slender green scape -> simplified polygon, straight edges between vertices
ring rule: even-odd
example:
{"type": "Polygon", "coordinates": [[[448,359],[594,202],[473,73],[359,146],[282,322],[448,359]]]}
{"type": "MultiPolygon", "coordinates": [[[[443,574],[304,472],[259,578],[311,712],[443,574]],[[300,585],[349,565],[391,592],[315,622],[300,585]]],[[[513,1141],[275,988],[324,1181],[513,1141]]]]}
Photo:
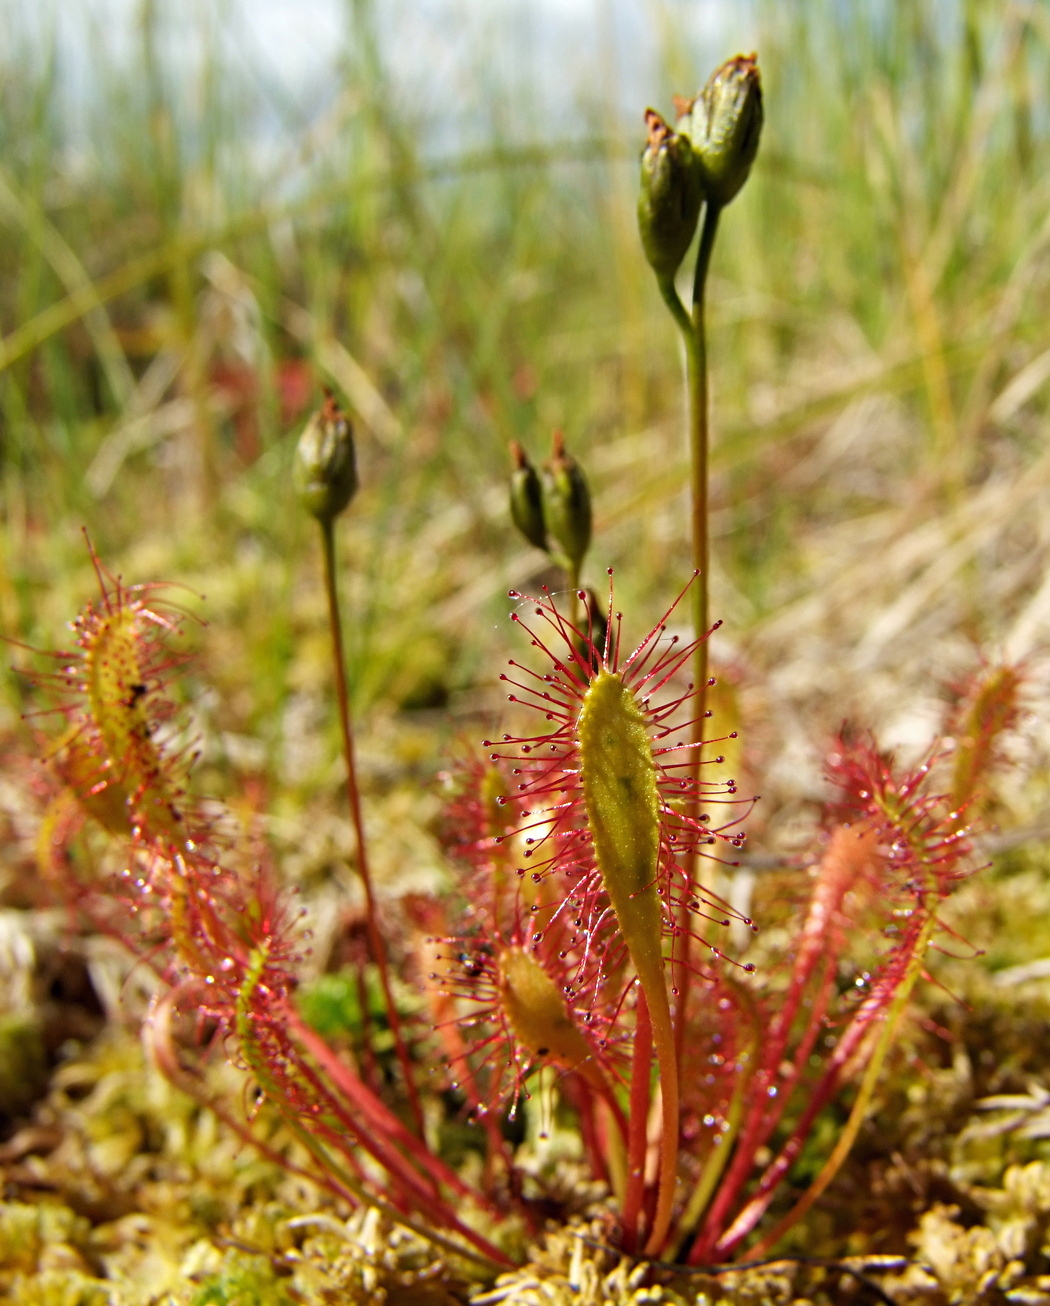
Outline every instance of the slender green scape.
{"type": "Polygon", "coordinates": [[[390,980],[385,942],[378,921],[378,908],[369,863],[357,773],[338,590],[335,539],[335,521],[352,500],[359,486],[351,425],[329,394],[322,409],[307,425],[297,446],[295,472],[300,501],[317,521],[321,530],[325,587],[332,644],[337,707],[346,771],[347,794],[356,842],[356,866],[365,893],[369,947],[380,977],[387,1017],[392,1032],[415,1125],[421,1138],[424,1133],[423,1114],[390,980]]]}
{"type": "MultiPolygon", "coordinates": [[[[699,579],[693,590],[695,649],[692,671],[697,692],[694,731],[696,779],[699,775],[706,718],[709,663],[706,635],[710,627],[709,446],[709,405],[707,367],[706,287],[720,216],[746,180],[757,152],[763,117],[761,90],[756,57],[732,58],[715,71],[693,101],[675,100],[680,120],[673,131],[652,108],[645,113],[649,136],[642,160],[638,215],[642,243],[662,296],[682,334],[686,358],[692,566],[699,579]],[[674,281],[700,221],[703,214],[693,278],[691,308],[684,307],[674,281]]],[[[688,1005],[688,938],[686,931],[686,979],[680,1001],[684,1009],[688,1005]]],[[[678,1053],[686,1026],[684,1018],[678,1024],[678,1053]]]]}

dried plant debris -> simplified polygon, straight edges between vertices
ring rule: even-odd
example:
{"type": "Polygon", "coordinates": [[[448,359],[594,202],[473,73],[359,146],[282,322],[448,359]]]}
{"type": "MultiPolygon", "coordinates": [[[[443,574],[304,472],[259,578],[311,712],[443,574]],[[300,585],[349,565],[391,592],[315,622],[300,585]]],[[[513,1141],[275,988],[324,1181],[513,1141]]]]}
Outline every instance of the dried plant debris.
{"type": "Polygon", "coordinates": [[[877,1277],[906,1267],[908,1258],[900,1256],[845,1257],[840,1259],[786,1258],[730,1269],[697,1271],[634,1261],[602,1243],[600,1224],[582,1224],[552,1233],[523,1269],[500,1276],[493,1289],[473,1295],[472,1306],[640,1306],[713,1306],[714,1302],[747,1306],[811,1306],[816,1303],[886,1300],[877,1277]]]}

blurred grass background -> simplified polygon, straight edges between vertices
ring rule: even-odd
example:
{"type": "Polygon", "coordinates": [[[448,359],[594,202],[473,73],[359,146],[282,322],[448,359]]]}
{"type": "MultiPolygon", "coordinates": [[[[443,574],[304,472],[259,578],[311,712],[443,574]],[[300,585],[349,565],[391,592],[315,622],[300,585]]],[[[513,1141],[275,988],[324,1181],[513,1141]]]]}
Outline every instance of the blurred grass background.
{"type": "MultiPolygon", "coordinates": [[[[767,122],[754,177],[723,219],[710,290],[714,445],[715,656],[735,683],[761,791],[759,825],[788,831],[819,787],[823,743],[845,716],[873,725],[888,743],[917,749],[935,731],[943,684],[985,655],[1035,656],[1050,625],[1050,456],[1045,439],[1050,357],[1050,8],[1036,0],[753,1],[720,9],[679,0],[599,0],[576,11],[573,46],[554,50],[539,9],[468,2],[449,8],[451,58],[428,84],[401,57],[416,5],[347,0],[324,82],[293,91],[249,56],[234,8],[139,0],[118,43],[87,7],[28,28],[8,6],[0,18],[0,424],[0,627],[10,637],[47,648],[94,589],[80,528],[126,580],[173,579],[204,595],[200,665],[187,685],[205,745],[206,785],[265,811],[289,861],[319,868],[347,843],[341,816],[331,815],[339,777],[317,543],[289,488],[293,442],[326,383],[355,414],[363,488],[341,528],[351,667],[371,810],[384,816],[387,873],[405,884],[434,856],[411,832],[431,810],[402,780],[430,780],[459,741],[479,738],[508,638],[506,588],[535,583],[543,561],[512,533],[504,500],[510,438],[541,459],[557,425],[589,473],[596,502],[596,536],[586,579],[599,588],[613,565],[630,635],[646,631],[687,578],[683,399],[678,339],[641,254],[633,214],[643,109],[695,91],[714,65],[740,48],[759,51],[767,122]]],[[[11,677],[3,687],[4,728],[16,730],[27,687],[11,677]]],[[[1037,820],[1040,793],[1014,815],[1037,820]]]]}

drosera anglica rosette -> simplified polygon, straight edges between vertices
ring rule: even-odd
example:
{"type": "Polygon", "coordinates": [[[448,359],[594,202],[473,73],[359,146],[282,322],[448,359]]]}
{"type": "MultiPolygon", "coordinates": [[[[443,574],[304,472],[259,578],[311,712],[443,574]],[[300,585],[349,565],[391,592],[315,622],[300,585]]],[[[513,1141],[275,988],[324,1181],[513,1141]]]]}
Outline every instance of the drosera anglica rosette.
{"type": "Polygon", "coordinates": [[[188,720],[173,693],[173,684],[190,659],[183,643],[187,612],[171,598],[171,583],[126,584],[104,568],[89,541],[88,546],[99,587],[99,597],[85,606],[72,623],[74,646],[48,654],[58,670],[26,673],[51,696],[52,704],[31,716],[63,719],[66,728],[45,752],[55,792],[43,820],[37,844],[40,869],[102,929],[120,935],[124,912],[141,913],[171,935],[182,960],[196,965],[201,937],[210,930],[208,898],[195,890],[199,881],[212,883],[223,874],[218,863],[226,841],[214,807],[193,795],[189,782],[197,751],[188,720]],[[65,853],[76,831],[85,825],[97,827],[124,844],[119,873],[107,877],[107,893],[88,881],[99,872],[90,858],[75,875],[65,853]]]}
{"type": "Polygon", "coordinates": [[[292,894],[283,890],[266,854],[217,803],[195,799],[187,787],[193,747],[170,682],[187,660],[178,643],[183,615],[158,585],[128,586],[108,573],[92,553],[102,594],[74,620],[75,646],[52,655],[58,668],[33,677],[55,700],[43,713],[61,716],[66,730],[48,752],[56,792],[37,839],[42,863],[78,913],[154,970],[158,987],[147,1023],[151,1047],[161,1070],[265,1154],[301,1176],[305,1167],[281,1158],[254,1128],[254,1113],[210,1096],[207,1064],[219,1054],[237,1062],[254,1080],[254,1092],[267,1098],[308,1154],[309,1174],[348,1205],[374,1205],[458,1255],[473,1257],[488,1266],[508,1265],[507,1255],[460,1218],[463,1203],[485,1207],[491,1219],[497,1208],[425,1145],[358,1071],[354,1059],[329,1045],[307,1022],[295,1003],[307,938],[292,894]],[[106,857],[94,859],[94,835],[111,841],[106,857]]]}
{"type": "MultiPolygon", "coordinates": [[[[708,781],[694,777],[724,759],[702,755],[717,740],[697,741],[699,722],[688,715],[697,688],[674,683],[694,654],[695,644],[668,632],[668,623],[687,586],[656,625],[626,657],[622,650],[622,614],[614,612],[611,580],[608,617],[601,645],[595,642],[593,618],[582,631],[560,611],[549,593],[537,600],[511,592],[527,611],[512,613],[550,663],[539,672],[512,661],[510,702],[539,711],[548,727],[535,735],[505,735],[491,761],[511,764],[516,800],[527,803],[525,824],[510,836],[523,845],[518,877],[533,888],[534,941],[571,921],[568,944],[587,983],[567,986],[570,1000],[585,992],[593,1007],[610,991],[622,996],[637,979],[631,1118],[641,1120],[647,1108],[650,1058],[654,1049],[660,1073],[662,1126],[658,1194],[647,1245],[657,1248],[666,1235],[674,1201],[679,1105],[675,1023],[684,1009],[684,989],[704,969],[688,959],[687,934],[717,958],[722,954],[697,928],[701,920],[728,925],[729,906],[694,883],[689,867],[695,854],[717,857],[716,847],[739,848],[744,840],[738,809],[717,822],[706,809],[741,804],[733,779],[708,781]]],[[[629,1161],[624,1218],[626,1243],[636,1246],[642,1231],[643,1161],[640,1139],[629,1161]]]]}

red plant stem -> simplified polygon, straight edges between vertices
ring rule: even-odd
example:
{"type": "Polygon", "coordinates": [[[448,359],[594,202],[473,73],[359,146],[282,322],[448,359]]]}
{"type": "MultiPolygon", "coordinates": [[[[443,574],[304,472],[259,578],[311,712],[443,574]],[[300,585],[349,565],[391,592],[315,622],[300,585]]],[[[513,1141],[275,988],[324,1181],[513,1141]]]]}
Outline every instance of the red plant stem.
{"type": "Polygon", "coordinates": [[[651,1018],[644,992],[639,983],[637,1000],[628,1119],[627,1156],[628,1166],[627,1183],[623,1209],[624,1247],[627,1252],[633,1252],[638,1245],[640,1232],[639,1226],[644,1188],[647,1142],[647,1125],[650,1097],[650,1081],[653,1047],[651,1018]]]}
{"type": "MultiPolygon", "coordinates": [[[[430,1216],[425,1224],[404,1208],[373,1191],[368,1191],[350,1175],[343,1175],[342,1182],[352,1196],[351,1206],[373,1206],[394,1221],[413,1231],[421,1238],[450,1253],[501,1268],[513,1268],[513,1262],[479,1235],[456,1220],[435,1222],[430,1216]],[[462,1234],[469,1245],[457,1244],[443,1232],[446,1226],[462,1234]]],[[[319,1138],[308,1130],[293,1107],[278,1103],[284,1122],[316,1163],[321,1174],[340,1178],[340,1164],[326,1151],[319,1138]]],[[[356,1167],[357,1159],[344,1150],[343,1155],[356,1167]]]]}
{"type": "MultiPolygon", "coordinates": [[[[363,1134],[347,1111],[332,1103],[329,1096],[330,1109],[350,1131],[350,1138],[337,1140],[338,1149],[346,1154],[348,1142],[359,1144],[373,1156],[392,1179],[399,1179],[402,1186],[402,1197],[423,1214],[436,1230],[447,1229],[459,1234],[487,1258],[503,1266],[512,1264],[506,1256],[459,1219],[454,1208],[433,1189],[426,1188],[418,1174],[408,1168],[407,1158],[379,1144],[380,1135],[393,1144],[395,1140],[429,1164],[431,1180],[444,1178],[460,1195],[477,1200],[477,1194],[473,1193],[453,1171],[431,1153],[394,1117],[390,1115],[390,1128],[382,1134],[363,1134]]],[[[290,1012],[286,1024],[328,1073],[337,1073],[342,1088],[347,1078],[345,1070],[321,1037],[290,1012]]],[[[325,1086],[315,1070],[301,1058],[296,1058],[296,1069],[321,1097],[325,1095],[325,1086]]],[[[356,1101],[363,1102],[380,1117],[386,1109],[378,1100],[368,1103],[370,1095],[363,1085],[350,1084],[363,1090],[356,1101]]],[[[293,1111],[293,1119],[300,1119],[293,1111]]]]}
{"type": "MultiPolygon", "coordinates": [[[[335,1100],[315,1068],[302,1057],[293,1053],[287,1056],[289,1063],[313,1091],[319,1111],[312,1121],[311,1133],[324,1137],[341,1153],[357,1164],[356,1149],[360,1149],[370,1155],[386,1173],[397,1189],[396,1203],[407,1211],[413,1204],[433,1219],[441,1207],[436,1188],[428,1176],[421,1175],[387,1135],[376,1129],[369,1129],[353,1115],[348,1099],[335,1100]]],[[[282,1103],[298,1120],[302,1114],[295,1103],[282,1103]]]]}
{"type": "MultiPolygon", "coordinates": [[[[393,1221],[413,1231],[422,1239],[430,1242],[455,1256],[461,1256],[500,1268],[513,1268],[513,1262],[497,1249],[471,1230],[452,1221],[452,1226],[460,1231],[473,1246],[458,1244],[444,1233],[442,1228],[435,1228],[433,1219],[423,1223],[376,1192],[369,1192],[351,1176],[342,1176],[343,1182],[353,1194],[356,1206],[369,1205],[380,1211],[393,1221]]],[[[322,1173],[339,1176],[339,1164],[326,1151],[319,1138],[307,1130],[298,1114],[291,1107],[280,1107],[286,1125],[315,1161],[322,1173]]]]}
{"type": "Polygon", "coordinates": [[[566,1080],[566,1096],[571,1095],[572,1103],[580,1121],[580,1130],[585,1152],[595,1179],[611,1187],[609,1171],[602,1149],[597,1125],[595,1109],[598,1099],[586,1083],[580,1076],[569,1076],[566,1080]]]}
{"type": "Polygon", "coordinates": [[[357,777],[346,673],[341,619],[336,578],[336,565],[334,539],[334,519],[327,517],[320,520],[323,543],[325,581],[332,638],[337,699],[347,777],[347,793],[356,842],[357,868],[365,892],[367,929],[370,951],[379,972],[386,1010],[416,1129],[420,1137],[424,1136],[424,1119],[414,1079],[413,1069],[390,984],[385,945],[378,924],[378,913],[367,853],[367,846],[357,777]]]}
{"type": "Polygon", "coordinates": [[[433,1185],[444,1183],[460,1196],[473,1198],[475,1194],[458,1174],[431,1152],[371,1090],[347,1069],[321,1036],[305,1023],[299,1014],[289,1007],[283,1015],[283,1021],[288,1031],[317,1062],[330,1081],[364,1116],[369,1129],[401,1148],[433,1185]]]}
{"type": "MultiPolygon", "coordinates": [[[[365,1133],[343,1104],[333,1103],[329,1097],[327,1108],[334,1120],[332,1124],[320,1117],[307,1131],[301,1114],[293,1104],[284,1106],[284,1115],[310,1137],[326,1139],[327,1144],[356,1165],[355,1146],[368,1152],[396,1185],[394,1193],[381,1196],[406,1214],[416,1211],[434,1228],[455,1231],[474,1242],[476,1237],[458,1218],[454,1207],[437,1193],[410,1165],[407,1159],[394,1149],[382,1135],[365,1133]]],[[[292,1064],[319,1099],[324,1099],[325,1086],[316,1069],[301,1059],[295,1059],[292,1064]]],[[[475,1244],[482,1250],[489,1246],[482,1240],[475,1244]]],[[[375,1194],[371,1184],[364,1200],[375,1194]]]]}

